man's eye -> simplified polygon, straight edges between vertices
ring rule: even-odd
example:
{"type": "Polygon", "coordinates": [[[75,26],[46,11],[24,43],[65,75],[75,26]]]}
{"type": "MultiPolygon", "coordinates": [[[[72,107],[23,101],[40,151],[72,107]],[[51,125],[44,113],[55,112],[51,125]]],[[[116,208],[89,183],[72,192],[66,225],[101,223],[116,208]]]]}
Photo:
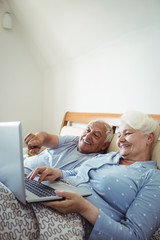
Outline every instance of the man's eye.
{"type": "Polygon", "coordinates": [[[101,136],[97,133],[94,133],[94,135],[97,139],[98,138],[101,136]]]}

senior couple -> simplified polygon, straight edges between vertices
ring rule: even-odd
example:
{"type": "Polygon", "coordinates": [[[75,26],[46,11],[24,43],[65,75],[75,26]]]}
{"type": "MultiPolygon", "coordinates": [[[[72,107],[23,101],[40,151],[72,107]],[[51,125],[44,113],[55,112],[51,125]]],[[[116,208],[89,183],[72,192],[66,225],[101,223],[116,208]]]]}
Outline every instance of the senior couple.
{"type": "MultiPolygon", "coordinates": [[[[160,172],[157,168],[156,163],[151,157],[152,150],[159,134],[159,127],[158,123],[147,115],[140,112],[133,111],[125,113],[121,117],[121,122],[118,131],[118,135],[117,144],[119,151],[103,154],[106,150],[112,138],[113,134],[111,127],[107,124],[101,121],[94,121],[90,122],[80,138],[76,137],[60,137],[42,132],[35,134],[30,134],[24,139],[27,145],[29,150],[32,154],[39,151],[42,145],[48,148],[38,155],[25,160],[25,166],[34,170],[32,170],[27,177],[32,179],[40,173],[39,182],[46,180],[55,180],[59,178],[65,179],[72,184],[79,187],[84,186],[92,191],[92,195],[85,198],[73,193],[57,191],[57,195],[62,196],[65,200],[43,203],[45,207],[49,207],[53,213],[62,214],[65,218],[66,214],[75,213],[85,221],[84,233],[81,239],[114,239],[123,240],[150,239],[154,233],[160,226],[160,208],[159,204],[160,194],[160,172]]],[[[77,239],[74,234],[69,238],[77,239]]],[[[61,239],[56,233],[55,239],[61,239]]],[[[49,238],[54,240],[54,234],[49,238]]],[[[54,223],[50,222],[49,224],[54,227],[54,223]]]]}

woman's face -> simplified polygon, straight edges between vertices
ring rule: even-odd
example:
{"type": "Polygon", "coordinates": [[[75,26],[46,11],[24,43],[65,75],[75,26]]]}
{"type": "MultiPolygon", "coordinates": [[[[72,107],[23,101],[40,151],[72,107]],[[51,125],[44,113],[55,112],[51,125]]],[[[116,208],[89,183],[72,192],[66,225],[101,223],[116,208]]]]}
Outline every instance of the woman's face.
{"type": "Polygon", "coordinates": [[[149,146],[150,145],[152,141],[149,134],[146,134],[139,130],[136,130],[130,127],[129,125],[125,124],[120,126],[118,134],[117,144],[119,148],[120,153],[124,159],[129,159],[135,161],[140,161],[147,160],[145,158],[148,152],[149,146]]]}

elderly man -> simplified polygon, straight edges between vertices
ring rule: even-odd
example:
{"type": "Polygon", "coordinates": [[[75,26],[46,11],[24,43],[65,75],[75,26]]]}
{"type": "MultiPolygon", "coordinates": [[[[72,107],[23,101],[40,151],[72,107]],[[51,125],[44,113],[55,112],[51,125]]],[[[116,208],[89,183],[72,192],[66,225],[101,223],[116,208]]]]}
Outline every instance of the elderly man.
{"type": "Polygon", "coordinates": [[[24,167],[31,169],[42,166],[48,166],[53,167],[60,168],[64,170],[74,169],[76,167],[80,166],[83,162],[100,154],[106,153],[106,149],[107,149],[112,139],[113,135],[113,131],[110,125],[105,122],[101,120],[96,120],[89,122],[86,128],[83,132],[80,137],[76,136],[60,136],[49,134],[45,132],[39,132],[35,134],[30,133],[26,136],[24,140],[28,148],[28,150],[31,155],[37,154],[40,150],[43,145],[46,149],[37,155],[30,157],[26,158],[24,162],[24,167]]]}

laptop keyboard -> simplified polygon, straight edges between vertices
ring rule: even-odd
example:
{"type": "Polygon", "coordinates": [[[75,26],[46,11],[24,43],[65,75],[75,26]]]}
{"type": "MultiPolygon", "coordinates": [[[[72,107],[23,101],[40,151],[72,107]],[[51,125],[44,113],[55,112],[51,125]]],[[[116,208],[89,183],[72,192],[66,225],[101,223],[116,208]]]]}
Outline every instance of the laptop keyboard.
{"type": "Polygon", "coordinates": [[[38,181],[27,179],[29,178],[25,178],[25,183],[26,189],[30,191],[40,197],[55,196],[56,194],[54,189],[47,186],[43,184],[36,182],[38,181]]]}

